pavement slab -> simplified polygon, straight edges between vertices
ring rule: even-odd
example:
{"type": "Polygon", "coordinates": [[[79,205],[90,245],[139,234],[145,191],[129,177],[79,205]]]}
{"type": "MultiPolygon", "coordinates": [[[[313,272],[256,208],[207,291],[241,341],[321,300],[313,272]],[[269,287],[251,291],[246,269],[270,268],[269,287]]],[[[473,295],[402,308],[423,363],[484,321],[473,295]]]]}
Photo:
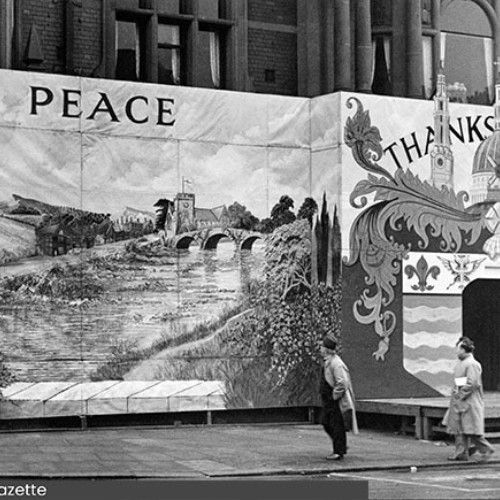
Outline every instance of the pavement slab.
{"type": "MultiPolygon", "coordinates": [[[[9,460],[0,460],[0,477],[22,477],[32,475],[39,477],[94,477],[177,478],[210,477],[219,478],[317,474],[339,471],[365,471],[376,470],[442,467],[456,467],[461,464],[447,462],[447,456],[454,450],[450,442],[417,440],[413,437],[361,429],[359,436],[348,435],[349,452],[343,461],[333,463],[324,459],[331,451],[331,445],[321,426],[309,424],[292,425],[268,424],[249,425],[219,425],[96,429],[72,431],[32,432],[13,432],[0,434],[1,455],[9,460]]],[[[500,448],[495,444],[497,454],[493,456],[500,458],[500,448]]]]}

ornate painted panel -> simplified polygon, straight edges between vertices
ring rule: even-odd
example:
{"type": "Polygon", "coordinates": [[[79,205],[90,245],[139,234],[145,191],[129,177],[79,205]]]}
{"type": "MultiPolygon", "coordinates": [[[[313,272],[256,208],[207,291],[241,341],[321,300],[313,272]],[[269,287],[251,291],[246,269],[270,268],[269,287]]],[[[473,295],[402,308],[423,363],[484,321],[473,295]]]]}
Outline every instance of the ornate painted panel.
{"type": "MultiPolygon", "coordinates": [[[[426,102],[363,96],[346,96],[342,104],[344,128],[342,193],[351,197],[342,203],[341,214],[343,241],[343,336],[347,359],[356,367],[354,377],[362,397],[413,397],[446,394],[449,390],[455,355],[454,346],[460,335],[469,334],[480,345],[491,343],[498,335],[490,330],[479,332],[470,326],[471,308],[463,308],[462,292],[473,282],[480,280],[487,289],[498,279],[498,209],[500,200],[498,186],[500,152],[497,143],[500,133],[500,103],[490,108],[449,102],[446,83],[440,74],[433,102],[426,102]],[[369,379],[372,375],[377,381],[376,385],[369,379]],[[365,343],[371,344],[371,354],[365,343]]],[[[483,355],[483,361],[491,371],[490,364],[483,355]]],[[[492,383],[492,389],[500,380],[492,383]]]]}

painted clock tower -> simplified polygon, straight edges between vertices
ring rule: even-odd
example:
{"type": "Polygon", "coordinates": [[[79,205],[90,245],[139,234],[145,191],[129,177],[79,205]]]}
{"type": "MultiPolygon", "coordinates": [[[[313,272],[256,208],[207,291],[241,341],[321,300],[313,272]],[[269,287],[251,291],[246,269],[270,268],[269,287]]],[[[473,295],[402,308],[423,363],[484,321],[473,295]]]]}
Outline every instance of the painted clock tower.
{"type": "Polygon", "coordinates": [[[449,112],[449,99],[447,93],[444,74],[439,73],[438,78],[436,92],[434,99],[434,131],[435,135],[433,148],[431,152],[431,181],[434,186],[439,187],[445,186],[453,190],[454,160],[451,145],[449,123],[450,119],[449,112]]]}
{"type": "Polygon", "coordinates": [[[174,199],[175,217],[175,222],[176,234],[177,234],[195,229],[196,224],[195,221],[195,195],[192,193],[178,193],[174,199]]]}

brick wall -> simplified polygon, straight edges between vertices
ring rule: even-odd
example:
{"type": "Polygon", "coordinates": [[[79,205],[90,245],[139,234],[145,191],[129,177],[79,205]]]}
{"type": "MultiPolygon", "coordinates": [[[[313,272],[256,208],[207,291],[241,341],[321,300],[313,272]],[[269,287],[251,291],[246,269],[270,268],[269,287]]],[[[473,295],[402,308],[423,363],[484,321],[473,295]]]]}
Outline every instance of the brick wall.
{"type": "Polygon", "coordinates": [[[102,0],[84,0],[85,9],[77,8],[75,10],[74,28],[75,32],[75,49],[74,62],[75,72],[87,76],[91,74],[101,62],[102,28],[101,30],[102,16],[102,0]]]}
{"type": "MultiPolygon", "coordinates": [[[[73,9],[73,22],[66,28],[66,0],[23,0],[21,15],[22,37],[20,51],[20,68],[63,74],[79,74],[92,77],[102,61],[102,0],[71,0],[73,9]],[[25,59],[31,28],[36,27],[43,59],[43,63],[26,66],[25,59]],[[66,56],[67,29],[73,33],[73,52],[67,63],[66,56]]],[[[256,92],[291,95],[297,95],[297,2],[293,0],[249,0],[248,63],[248,73],[253,83],[253,88],[256,92]]]]}
{"type": "Polygon", "coordinates": [[[248,18],[249,22],[248,39],[248,73],[255,91],[261,93],[296,95],[298,90],[297,77],[297,0],[248,0],[248,18]]]}
{"type": "Polygon", "coordinates": [[[280,24],[297,25],[297,2],[294,0],[249,0],[248,5],[248,17],[250,21],[254,21],[280,24]]]}
{"type": "MultiPolygon", "coordinates": [[[[31,66],[32,70],[40,70],[52,73],[66,73],[66,4],[64,0],[24,0],[21,14],[22,18],[21,22],[22,30],[21,34],[20,67],[26,69],[25,59],[32,27],[36,27],[44,60],[42,64],[31,66]]],[[[101,60],[101,0],[73,0],[74,14],[73,24],[68,28],[73,30],[74,38],[73,67],[73,73],[77,74],[90,75],[101,60]]]]}
{"type": "Polygon", "coordinates": [[[265,93],[291,95],[297,95],[297,38],[296,34],[249,28],[248,49],[249,74],[256,92],[265,93]]]}
{"type": "Polygon", "coordinates": [[[33,66],[34,69],[40,68],[45,71],[54,72],[60,72],[64,70],[64,3],[60,1],[54,2],[51,0],[40,1],[34,0],[26,0],[23,2],[22,17],[22,37],[20,58],[23,63],[27,54],[28,45],[31,29],[35,27],[39,39],[44,60],[42,64],[33,66]]]}

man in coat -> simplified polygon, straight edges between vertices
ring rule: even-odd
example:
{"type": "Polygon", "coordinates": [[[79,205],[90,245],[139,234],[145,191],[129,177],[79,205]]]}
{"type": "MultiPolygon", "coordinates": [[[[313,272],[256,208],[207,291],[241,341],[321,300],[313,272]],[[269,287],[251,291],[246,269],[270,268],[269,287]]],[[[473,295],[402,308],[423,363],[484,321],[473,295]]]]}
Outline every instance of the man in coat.
{"type": "Polygon", "coordinates": [[[342,460],[347,451],[346,431],[351,430],[354,434],[358,433],[354,402],[354,395],[348,368],[336,352],[337,346],[336,339],[329,337],[325,337],[321,351],[324,362],[324,367],[320,390],[323,408],[322,423],[325,431],[332,440],[333,448],[333,453],[327,456],[326,460],[342,460]]]}
{"type": "Polygon", "coordinates": [[[455,453],[448,460],[469,461],[471,442],[480,454],[480,461],[486,461],[494,452],[493,446],[484,438],[484,410],[483,391],[481,375],[482,371],[481,364],[473,357],[474,343],[467,337],[461,337],[456,344],[456,349],[458,360],[454,370],[454,386],[448,410],[443,421],[447,428],[448,433],[455,435],[455,453]]]}

